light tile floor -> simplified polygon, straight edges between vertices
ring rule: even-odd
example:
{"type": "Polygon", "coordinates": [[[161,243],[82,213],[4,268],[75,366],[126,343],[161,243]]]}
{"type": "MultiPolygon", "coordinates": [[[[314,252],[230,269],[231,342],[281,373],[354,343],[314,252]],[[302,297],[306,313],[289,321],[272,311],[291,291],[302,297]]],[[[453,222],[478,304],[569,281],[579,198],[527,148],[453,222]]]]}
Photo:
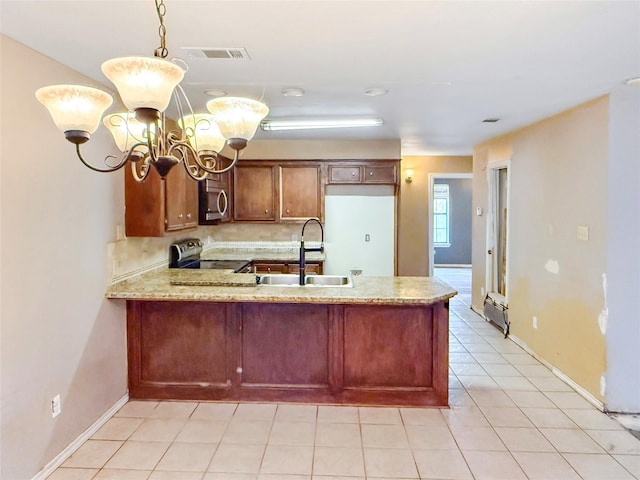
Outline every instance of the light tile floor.
{"type": "MultiPolygon", "coordinates": [[[[129,402],[50,476],[48,480],[387,480],[391,479],[474,480],[617,480],[640,479],[640,441],[622,428],[620,424],[597,410],[523,350],[470,310],[470,281],[468,271],[459,268],[445,278],[461,292],[450,304],[450,409],[348,407],[316,405],[200,403],[192,402],[129,402]]],[[[447,274],[438,269],[435,274],[447,274]]]]}

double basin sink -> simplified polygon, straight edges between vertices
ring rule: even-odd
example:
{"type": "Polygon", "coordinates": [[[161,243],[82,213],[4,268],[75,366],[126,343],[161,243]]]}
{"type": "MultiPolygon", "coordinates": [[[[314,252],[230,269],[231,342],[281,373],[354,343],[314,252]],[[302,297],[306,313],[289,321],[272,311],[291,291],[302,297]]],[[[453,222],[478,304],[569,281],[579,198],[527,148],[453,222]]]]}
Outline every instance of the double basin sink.
{"type": "MultiPolygon", "coordinates": [[[[304,279],[304,287],[352,287],[353,285],[350,276],[332,275],[306,275],[304,279]]],[[[257,282],[259,285],[280,286],[300,286],[300,278],[298,274],[257,274],[257,282]]]]}

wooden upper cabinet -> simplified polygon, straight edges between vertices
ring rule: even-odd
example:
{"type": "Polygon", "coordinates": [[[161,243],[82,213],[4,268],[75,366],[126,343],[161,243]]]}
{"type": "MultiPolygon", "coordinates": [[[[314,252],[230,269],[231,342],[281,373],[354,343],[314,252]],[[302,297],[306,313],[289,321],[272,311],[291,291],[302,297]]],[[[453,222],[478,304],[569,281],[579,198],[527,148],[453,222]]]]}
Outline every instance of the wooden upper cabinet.
{"type": "Polygon", "coordinates": [[[321,219],[323,210],[322,192],[321,171],[319,164],[314,165],[284,165],[279,167],[280,181],[280,220],[304,220],[314,217],[321,219]]]}
{"type": "Polygon", "coordinates": [[[153,167],[144,183],[137,183],[127,167],[124,172],[125,180],[125,223],[126,235],[132,237],[163,237],[167,232],[196,229],[198,224],[198,183],[189,177],[180,163],[171,169],[163,181],[153,167]]]}
{"type": "Polygon", "coordinates": [[[393,184],[397,183],[397,169],[396,165],[384,165],[380,166],[372,165],[364,165],[364,172],[363,183],[370,183],[393,184]]]}
{"type": "Polygon", "coordinates": [[[328,184],[388,184],[397,186],[398,182],[398,169],[399,161],[395,160],[372,160],[370,161],[350,161],[332,162],[328,168],[328,184]]]}
{"type": "Polygon", "coordinates": [[[198,223],[198,183],[189,177],[182,165],[180,164],[172,168],[166,178],[165,183],[166,231],[174,231],[197,227],[198,223]]]}
{"type": "Polygon", "coordinates": [[[234,221],[276,221],[276,171],[274,165],[259,165],[246,163],[237,165],[234,169],[233,175],[234,181],[233,195],[234,213],[234,221]]]}
{"type": "Polygon", "coordinates": [[[330,165],[329,168],[329,183],[360,183],[362,178],[361,166],[352,166],[330,165]]]}

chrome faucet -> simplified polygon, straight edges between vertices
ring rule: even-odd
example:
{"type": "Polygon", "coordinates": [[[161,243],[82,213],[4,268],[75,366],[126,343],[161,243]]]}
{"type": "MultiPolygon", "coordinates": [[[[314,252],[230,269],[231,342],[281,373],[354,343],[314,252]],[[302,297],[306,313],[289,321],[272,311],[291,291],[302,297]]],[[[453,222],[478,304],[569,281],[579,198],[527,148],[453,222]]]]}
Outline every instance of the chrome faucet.
{"type": "Polygon", "coordinates": [[[319,219],[315,218],[309,218],[304,224],[302,228],[301,237],[300,247],[299,268],[299,285],[305,285],[305,252],[324,252],[324,231],[323,226],[319,219]],[[316,222],[320,226],[321,232],[321,243],[319,248],[306,248],[304,245],[304,235],[305,227],[312,221],[316,222]]]}

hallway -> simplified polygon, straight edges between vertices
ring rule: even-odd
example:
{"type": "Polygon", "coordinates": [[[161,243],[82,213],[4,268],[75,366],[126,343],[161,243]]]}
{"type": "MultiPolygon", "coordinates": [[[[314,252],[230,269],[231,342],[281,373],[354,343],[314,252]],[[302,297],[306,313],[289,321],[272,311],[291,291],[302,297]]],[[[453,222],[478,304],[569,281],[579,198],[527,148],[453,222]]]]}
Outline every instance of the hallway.
{"type": "Polygon", "coordinates": [[[618,423],[596,409],[550,371],[470,309],[470,272],[461,268],[435,271],[461,293],[450,301],[450,409],[348,407],[319,405],[209,403],[185,402],[129,402],[51,476],[50,480],[341,480],[385,479],[476,480],[628,480],[640,478],[640,443],[618,423]]]}

